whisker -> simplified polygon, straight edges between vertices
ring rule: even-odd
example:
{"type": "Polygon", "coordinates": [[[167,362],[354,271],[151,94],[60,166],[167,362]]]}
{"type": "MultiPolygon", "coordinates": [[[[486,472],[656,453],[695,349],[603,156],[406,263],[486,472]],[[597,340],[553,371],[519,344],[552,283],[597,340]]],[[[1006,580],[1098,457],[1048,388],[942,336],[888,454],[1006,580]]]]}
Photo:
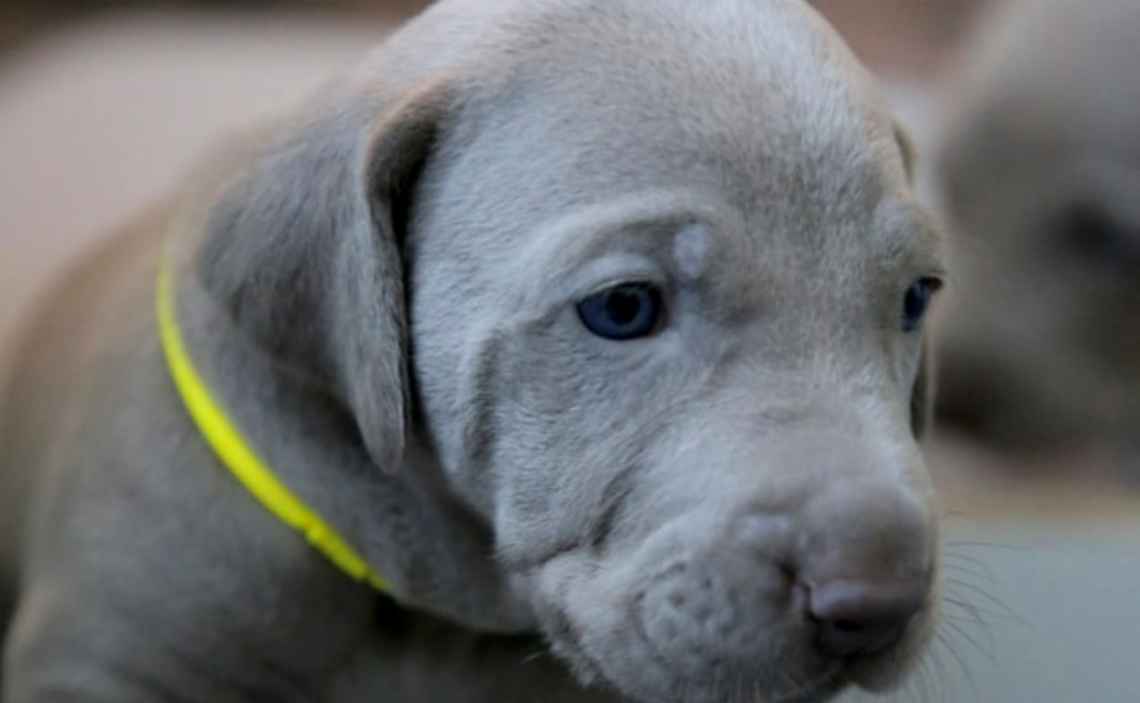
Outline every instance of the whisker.
{"type": "Polygon", "coordinates": [[[982,598],[987,602],[998,608],[1005,617],[1013,620],[1027,627],[1033,627],[1030,623],[1002,601],[1001,599],[991,594],[982,587],[961,579],[951,578],[944,580],[947,584],[966,589],[970,592],[982,598]]]}
{"type": "MultiPolygon", "coordinates": [[[[981,626],[988,628],[988,624],[982,616],[991,614],[978,607],[974,604],[968,601],[952,597],[945,593],[942,598],[945,605],[952,605],[968,615],[971,620],[981,626]]],[[[949,616],[949,611],[947,608],[944,612],[944,616],[949,616]]]]}
{"type": "Polygon", "coordinates": [[[547,656],[548,653],[542,650],[536,650],[536,651],[523,657],[520,662],[522,665],[529,665],[547,656]]]}
{"type": "Polygon", "coordinates": [[[975,700],[981,700],[980,693],[975,679],[964,659],[955,649],[947,639],[940,632],[935,634],[937,639],[956,661],[969,684],[975,700]]]}
{"type": "Polygon", "coordinates": [[[900,691],[900,697],[908,691],[912,689],[916,698],[922,703],[929,701],[927,684],[928,664],[924,657],[918,664],[914,674],[902,691],[900,691]]]}
{"type": "Polygon", "coordinates": [[[1009,551],[1024,552],[1036,551],[1037,548],[1025,545],[1017,545],[1004,543],[981,541],[946,541],[943,546],[950,547],[964,547],[977,548],[996,549],[1009,551]]]}
{"type": "Polygon", "coordinates": [[[970,568],[980,573],[984,574],[987,579],[991,581],[995,580],[994,573],[990,565],[980,558],[964,554],[952,552],[944,552],[942,556],[943,562],[943,568],[952,567],[956,569],[965,569],[970,568]]]}
{"type": "MultiPolygon", "coordinates": [[[[932,664],[932,669],[937,687],[943,691],[943,699],[945,696],[945,691],[948,685],[948,673],[943,659],[938,656],[938,650],[937,646],[931,646],[929,653],[929,658],[932,664]]],[[[934,644],[938,644],[937,640],[934,644]]]]}
{"type": "Polygon", "coordinates": [[[933,662],[929,662],[927,667],[930,682],[929,687],[930,693],[928,700],[933,701],[937,700],[941,703],[944,703],[946,699],[945,689],[945,685],[939,683],[939,676],[934,666],[933,662]]]}
{"type": "Polygon", "coordinates": [[[897,698],[901,700],[913,698],[925,703],[932,700],[932,692],[938,689],[933,666],[932,648],[928,648],[918,662],[916,672],[904,689],[900,691],[897,698]],[[908,694],[913,691],[913,695],[908,694]]]}
{"type": "Polygon", "coordinates": [[[994,654],[992,638],[991,639],[991,648],[984,647],[973,637],[969,633],[964,627],[956,623],[952,620],[947,620],[943,619],[943,624],[951,629],[964,639],[980,653],[993,663],[996,663],[996,658],[994,654]]]}
{"type": "Polygon", "coordinates": [[[934,701],[937,693],[937,700],[941,703],[945,703],[946,699],[945,674],[940,675],[936,668],[936,663],[937,659],[936,652],[931,651],[931,655],[924,658],[923,663],[925,669],[928,675],[929,687],[929,694],[926,699],[934,701]]]}
{"type": "Polygon", "coordinates": [[[943,564],[943,577],[953,576],[957,576],[969,578],[978,581],[986,583],[991,586],[996,584],[996,581],[980,570],[968,566],[948,564],[943,564]]]}
{"type": "MultiPolygon", "coordinates": [[[[990,620],[1022,624],[1018,617],[1009,615],[989,609],[967,601],[954,598],[948,595],[943,595],[944,603],[951,604],[960,609],[969,618],[988,630],[992,629],[990,620]]],[[[947,610],[944,615],[951,614],[947,610]]]]}

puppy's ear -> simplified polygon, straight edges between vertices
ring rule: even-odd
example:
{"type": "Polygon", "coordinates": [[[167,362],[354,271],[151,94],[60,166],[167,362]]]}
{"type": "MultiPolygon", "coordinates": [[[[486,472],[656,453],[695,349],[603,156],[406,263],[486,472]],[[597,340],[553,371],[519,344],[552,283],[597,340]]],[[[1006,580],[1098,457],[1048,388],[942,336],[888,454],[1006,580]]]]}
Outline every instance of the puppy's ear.
{"type": "Polygon", "coordinates": [[[934,362],[929,335],[923,339],[919,368],[912,390],[910,406],[910,414],[912,433],[915,438],[920,440],[924,438],[928,431],[931,422],[934,394],[934,362]]]}
{"type": "Polygon", "coordinates": [[[915,184],[918,154],[917,149],[909,132],[899,123],[895,122],[893,128],[895,140],[901,152],[904,168],[908,181],[911,185],[915,184]]]}
{"type": "Polygon", "coordinates": [[[371,230],[348,256],[353,262],[346,262],[338,328],[344,331],[345,343],[340,345],[339,378],[370,455],[388,471],[398,468],[403,449],[404,434],[411,414],[407,364],[408,332],[404,239],[412,220],[414,199],[418,179],[432,153],[444,122],[454,107],[454,94],[448,85],[440,82],[412,93],[385,116],[370,133],[361,172],[371,230]]]}
{"type": "Polygon", "coordinates": [[[432,85],[397,101],[372,96],[336,110],[327,110],[275,140],[224,191],[209,213],[208,235],[197,259],[198,273],[210,296],[221,303],[240,329],[284,371],[331,394],[345,410],[374,462],[386,471],[395,471],[401,462],[410,409],[406,358],[407,330],[403,241],[419,172],[429,157],[452,98],[445,85],[432,85]]]}

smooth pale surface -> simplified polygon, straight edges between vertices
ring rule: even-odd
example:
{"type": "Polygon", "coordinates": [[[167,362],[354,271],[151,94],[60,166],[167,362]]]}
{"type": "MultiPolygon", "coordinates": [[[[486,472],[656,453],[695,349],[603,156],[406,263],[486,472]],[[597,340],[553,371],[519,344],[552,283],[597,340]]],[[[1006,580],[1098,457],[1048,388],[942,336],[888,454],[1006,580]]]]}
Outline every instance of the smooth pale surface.
{"type": "Polygon", "coordinates": [[[304,97],[337,69],[353,63],[386,34],[387,23],[334,21],[324,16],[297,14],[268,19],[237,15],[143,15],[113,17],[32,47],[0,65],[0,259],[0,341],[4,340],[33,296],[65,262],[175,186],[214,138],[280,112],[304,97]]]}
{"type": "MultiPolygon", "coordinates": [[[[949,597],[968,599],[980,612],[981,624],[971,614],[951,604],[952,627],[943,624],[942,633],[961,661],[941,643],[936,645],[926,671],[888,701],[920,701],[1030,703],[1068,703],[1073,702],[1132,703],[1140,699],[1140,682],[1137,678],[1137,637],[1140,632],[1140,518],[1129,523],[1076,524],[1037,519],[952,525],[947,538],[950,551],[979,561],[973,564],[952,556],[947,589],[949,597]],[[974,643],[953,628],[962,628],[974,643]]],[[[876,700],[862,694],[844,697],[845,703],[876,700]]]]}

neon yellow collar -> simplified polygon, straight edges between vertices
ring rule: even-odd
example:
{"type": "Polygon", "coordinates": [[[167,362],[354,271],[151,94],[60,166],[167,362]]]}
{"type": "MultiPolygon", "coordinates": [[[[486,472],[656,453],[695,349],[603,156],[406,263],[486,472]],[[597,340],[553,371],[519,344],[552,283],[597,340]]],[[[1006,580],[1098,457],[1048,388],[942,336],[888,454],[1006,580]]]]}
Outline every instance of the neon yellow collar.
{"type": "Polygon", "coordinates": [[[193,364],[184,342],[177,320],[172,267],[168,256],[163,256],[159,266],[156,302],[156,311],[160,337],[170,375],[186,408],[201,434],[220,460],[231,472],[270,513],[305,536],[308,542],[347,575],[385,593],[391,593],[390,585],[371,568],[360,554],[344,540],[336,530],[283,484],[274,473],[259,457],[213,397],[193,364]]]}

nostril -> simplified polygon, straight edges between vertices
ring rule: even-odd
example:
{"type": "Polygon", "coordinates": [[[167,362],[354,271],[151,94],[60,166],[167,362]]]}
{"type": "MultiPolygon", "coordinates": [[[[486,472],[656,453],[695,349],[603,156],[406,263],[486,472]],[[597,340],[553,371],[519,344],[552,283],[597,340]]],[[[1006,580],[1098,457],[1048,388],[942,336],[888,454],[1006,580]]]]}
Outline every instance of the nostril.
{"type": "Polygon", "coordinates": [[[863,582],[841,581],[811,589],[808,601],[808,615],[817,625],[817,645],[829,655],[842,657],[874,654],[896,643],[901,637],[912,617],[921,610],[927,591],[926,582],[882,584],[863,582]]]}
{"type": "Polygon", "coordinates": [[[856,621],[850,620],[837,620],[832,623],[832,626],[840,632],[857,632],[863,629],[864,625],[856,621]]]}
{"type": "Polygon", "coordinates": [[[837,657],[845,657],[874,654],[888,648],[899,640],[904,630],[904,624],[889,623],[860,624],[848,621],[838,623],[821,621],[818,628],[816,644],[827,654],[837,657]]]}

